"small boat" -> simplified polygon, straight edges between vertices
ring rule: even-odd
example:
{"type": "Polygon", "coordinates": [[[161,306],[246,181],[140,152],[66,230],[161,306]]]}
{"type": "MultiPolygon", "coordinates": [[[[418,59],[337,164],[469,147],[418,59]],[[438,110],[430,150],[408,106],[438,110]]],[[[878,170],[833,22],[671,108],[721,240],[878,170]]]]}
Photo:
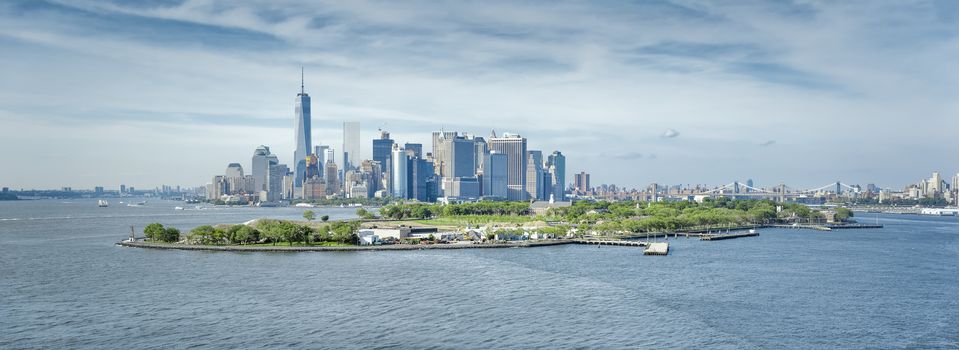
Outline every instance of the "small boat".
{"type": "Polygon", "coordinates": [[[751,234],[755,234],[756,233],[756,229],[749,229],[749,231],[747,231],[751,234]]]}
{"type": "Polygon", "coordinates": [[[184,210],[184,208],[179,206],[177,206],[173,209],[176,210],[184,210]]]}
{"type": "Polygon", "coordinates": [[[99,207],[108,207],[109,205],[108,201],[101,199],[97,201],[98,208],[99,207]]]}

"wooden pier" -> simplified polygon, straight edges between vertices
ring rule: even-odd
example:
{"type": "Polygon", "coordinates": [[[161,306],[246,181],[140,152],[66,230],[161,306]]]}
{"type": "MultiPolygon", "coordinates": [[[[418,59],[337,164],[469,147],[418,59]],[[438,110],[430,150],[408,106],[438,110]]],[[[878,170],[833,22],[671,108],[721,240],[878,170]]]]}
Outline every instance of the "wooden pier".
{"type": "Polygon", "coordinates": [[[707,241],[718,240],[733,239],[737,238],[748,237],[759,236],[759,232],[748,232],[746,233],[741,233],[719,234],[706,234],[700,236],[700,240],[707,241]]]}

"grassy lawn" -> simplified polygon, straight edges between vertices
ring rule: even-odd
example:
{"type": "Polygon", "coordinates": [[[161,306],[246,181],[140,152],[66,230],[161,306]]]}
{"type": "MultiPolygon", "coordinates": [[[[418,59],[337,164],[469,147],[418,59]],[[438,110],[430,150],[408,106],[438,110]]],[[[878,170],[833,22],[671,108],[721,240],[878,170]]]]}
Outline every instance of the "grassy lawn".
{"type": "Polygon", "coordinates": [[[393,221],[386,223],[368,223],[363,226],[368,227],[373,225],[394,226],[402,225],[413,226],[434,226],[442,228],[461,228],[470,225],[482,225],[491,224],[510,225],[532,223],[537,222],[542,223],[541,218],[526,216],[494,215],[463,215],[461,216],[451,216],[439,217],[423,220],[418,220],[414,219],[398,221],[393,221]]]}

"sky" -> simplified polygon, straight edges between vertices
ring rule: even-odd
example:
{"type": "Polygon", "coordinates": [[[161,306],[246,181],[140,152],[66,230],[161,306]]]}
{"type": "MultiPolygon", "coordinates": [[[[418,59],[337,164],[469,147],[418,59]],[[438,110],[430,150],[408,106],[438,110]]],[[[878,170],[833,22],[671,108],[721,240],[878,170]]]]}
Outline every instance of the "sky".
{"type": "Polygon", "coordinates": [[[959,1],[573,1],[242,1],[0,1],[0,148],[0,186],[27,188],[115,186],[202,185],[236,161],[248,168],[255,147],[267,144],[283,163],[292,163],[294,99],[299,90],[301,66],[312,102],[313,142],[341,149],[342,121],[361,122],[364,159],[371,156],[371,141],[382,127],[400,142],[421,142],[429,148],[432,130],[455,130],[487,137],[491,131],[518,133],[527,138],[530,148],[567,155],[567,180],[582,170],[592,174],[592,182],[642,188],[651,183],[720,185],[752,178],[757,186],[818,187],[835,181],[898,188],[940,171],[947,180],[959,171],[959,68],[959,1]]]}

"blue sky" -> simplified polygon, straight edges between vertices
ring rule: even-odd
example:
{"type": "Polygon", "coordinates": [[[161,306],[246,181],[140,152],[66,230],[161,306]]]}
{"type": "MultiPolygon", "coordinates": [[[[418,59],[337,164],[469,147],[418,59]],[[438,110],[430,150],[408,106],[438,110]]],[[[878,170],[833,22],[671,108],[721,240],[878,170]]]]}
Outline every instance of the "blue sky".
{"type": "Polygon", "coordinates": [[[649,184],[721,184],[751,178],[764,187],[784,182],[797,187],[814,187],[835,181],[901,187],[939,169],[947,179],[959,170],[954,150],[959,149],[959,69],[959,1],[777,1],[501,2],[243,1],[13,1],[0,2],[0,148],[0,184],[16,188],[116,186],[121,183],[142,187],[164,184],[200,185],[234,161],[248,166],[254,148],[265,143],[287,164],[293,156],[293,99],[299,87],[299,67],[305,67],[307,91],[313,98],[314,141],[339,148],[342,121],[361,121],[366,157],[377,128],[389,130],[398,141],[428,143],[430,130],[459,130],[486,136],[493,129],[528,136],[531,149],[560,150],[568,157],[569,175],[585,169],[596,182],[640,187],[649,184]]]}

